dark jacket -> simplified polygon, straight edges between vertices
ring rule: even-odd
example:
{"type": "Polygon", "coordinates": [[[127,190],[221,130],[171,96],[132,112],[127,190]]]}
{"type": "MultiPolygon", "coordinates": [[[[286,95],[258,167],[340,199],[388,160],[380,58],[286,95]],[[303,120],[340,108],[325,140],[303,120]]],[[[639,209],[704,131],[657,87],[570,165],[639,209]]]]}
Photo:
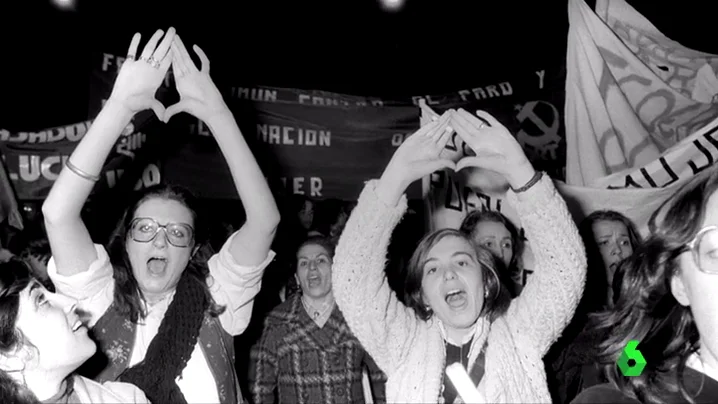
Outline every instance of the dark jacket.
{"type": "Polygon", "coordinates": [[[275,308],[267,317],[262,337],[252,350],[250,374],[250,387],[255,404],[273,403],[278,402],[282,404],[365,403],[362,382],[362,370],[366,367],[369,372],[375,403],[385,403],[385,377],[351,332],[339,308],[335,306],[325,325],[321,328],[308,316],[301,302],[301,295],[296,294],[275,308]]]}

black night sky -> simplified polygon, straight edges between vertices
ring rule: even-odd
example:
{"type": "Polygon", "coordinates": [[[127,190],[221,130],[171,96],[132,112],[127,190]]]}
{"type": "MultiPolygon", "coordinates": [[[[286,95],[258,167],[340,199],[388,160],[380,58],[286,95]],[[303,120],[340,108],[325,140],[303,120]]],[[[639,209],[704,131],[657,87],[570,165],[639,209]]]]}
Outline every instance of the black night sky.
{"type": "MultiPolygon", "coordinates": [[[[373,96],[430,94],[450,91],[509,78],[515,71],[564,65],[567,24],[566,1],[503,0],[499,1],[409,0],[400,12],[386,12],[373,0],[250,1],[76,0],[75,11],[60,11],[50,0],[22,0],[2,7],[2,62],[0,127],[12,130],[32,131],[87,119],[88,87],[93,52],[124,53],[134,31],[141,31],[147,37],[156,29],[174,25],[187,42],[201,44],[212,62],[213,77],[220,86],[231,81],[233,85],[263,85],[312,89],[373,96]]],[[[631,0],[632,4],[667,35],[687,46],[713,53],[718,53],[710,2],[693,0],[669,1],[631,0]]]]}

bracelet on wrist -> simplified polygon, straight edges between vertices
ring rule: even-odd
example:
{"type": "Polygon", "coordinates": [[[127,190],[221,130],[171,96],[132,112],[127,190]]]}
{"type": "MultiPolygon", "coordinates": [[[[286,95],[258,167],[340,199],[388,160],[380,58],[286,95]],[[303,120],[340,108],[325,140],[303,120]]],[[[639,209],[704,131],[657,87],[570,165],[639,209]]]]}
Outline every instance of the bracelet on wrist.
{"type": "Polygon", "coordinates": [[[524,185],[516,189],[515,190],[512,186],[512,190],[516,193],[519,193],[524,192],[530,189],[531,188],[541,180],[544,174],[542,171],[536,171],[532,178],[524,185]]]}
{"type": "Polygon", "coordinates": [[[86,180],[93,182],[95,182],[99,181],[100,177],[99,175],[93,175],[86,172],[82,170],[76,166],[72,163],[71,162],[69,158],[66,161],[66,167],[72,172],[76,175],[86,180]]]}

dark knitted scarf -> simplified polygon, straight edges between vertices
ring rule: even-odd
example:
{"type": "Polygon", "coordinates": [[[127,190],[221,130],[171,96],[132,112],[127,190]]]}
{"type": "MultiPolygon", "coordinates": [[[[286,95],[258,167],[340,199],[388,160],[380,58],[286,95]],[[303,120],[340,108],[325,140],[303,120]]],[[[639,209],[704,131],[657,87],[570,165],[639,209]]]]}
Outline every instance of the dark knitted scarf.
{"type": "Polygon", "coordinates": [[[159,404],[171,403],[186,404],[186,400],[175,381],[185,367],[195,347],[209,302],[203,287],[186,269],[180,279],[173,299],[159,327],[157,335],[153,338],[143,361],[124,371],[120,376],[120,381],[130,383],[135,385],[145,392],[147,397],[152,403],[159,404]]]}

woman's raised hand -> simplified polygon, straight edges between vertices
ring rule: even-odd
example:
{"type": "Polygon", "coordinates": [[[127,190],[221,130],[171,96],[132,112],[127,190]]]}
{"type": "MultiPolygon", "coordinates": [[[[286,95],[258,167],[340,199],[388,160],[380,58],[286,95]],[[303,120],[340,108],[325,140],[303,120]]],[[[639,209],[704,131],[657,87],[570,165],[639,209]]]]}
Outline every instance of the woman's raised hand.
{"type": "Polygon", "coordinates": [[[394,154],[383,174],[380,183],[381,191],[389,203],[395,203],[411,183],[442,168],[454,168],[455,164],[450,160],[440,158],[441,153],[451,137],[453,130],[449,124],[453,110],[448,110],[437,120],[423,126],[404,141],[394,154]]]}
{"type": "Polygon", "coordinates": [[[171,45],[175,37],[175,28],[169,28],[166,34],[161,30],[156,31],[145,46],[138,58],[137,52],[141,37],[141,33],[136,33],[131,40],[126,60],[121,67],[108,102],[117,102],[134,113],[151,108],[159,119],[163,119],[165,112],[164,106],[155,97],[157,90],[162,83],[171,63],[172,59],[169,53],[171,45]]]}
{"type": "Polygon", "coordinates": [[[522,187],[532,178],[535,172],[519,143],[506,127],[489,114],[483,111],[477,111],[477,117],[462,109],[458,109],[451,117],[451,124],[458,134],[468,145],[475,152],[476,156],[465,157],[458,161],[456,165],[457,172],[467,167],[477,167],[487,169],[502,174],[514,189],[522,187]]]}
{"type": "Polygon", "coordinates": [[[171,46],[172,66],[177,90],[180,96],[179,102],[167,108],[164,118],[165,123],[177,113],[184,112],[191,114],[205,122],[215,114],[227,110],[227,106],[220,92],[209,76],[210,63],[205,53],[195,44],[193,49],[200,59],[201,69],[197,68],[180,37],[176,36],[171,46]]]}

